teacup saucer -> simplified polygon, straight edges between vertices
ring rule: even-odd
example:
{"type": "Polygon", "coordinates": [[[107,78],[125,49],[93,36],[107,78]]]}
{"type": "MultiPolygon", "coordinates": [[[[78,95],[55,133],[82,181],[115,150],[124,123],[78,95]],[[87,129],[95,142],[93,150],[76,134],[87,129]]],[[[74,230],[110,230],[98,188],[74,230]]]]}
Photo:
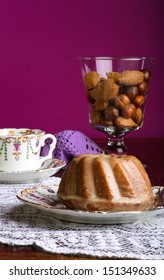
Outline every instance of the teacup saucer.
{"type": "Polygon", "coordinates": [[[65,166],[65,162],[63,160],[55,159],[47,159],[43,164],[38,170],[16,171],[10,172],[0,171],[0,183],[5,183],[9,184],[14,183],[25,183],[37,181],[44,179],[53,175],[59,171],[59,170],[65,166]]]}

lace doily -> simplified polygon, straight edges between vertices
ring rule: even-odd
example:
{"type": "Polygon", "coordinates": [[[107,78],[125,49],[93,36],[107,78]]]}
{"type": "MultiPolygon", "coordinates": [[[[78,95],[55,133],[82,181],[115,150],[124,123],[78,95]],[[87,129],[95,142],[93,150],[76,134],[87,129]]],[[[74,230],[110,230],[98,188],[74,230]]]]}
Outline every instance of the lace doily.
{"type": "Polygon", "coordinates": [[[73,223],[59,220],[49,213],[27,205],[18,200],[17,196],[23,188],[53,184],[55,184],[60,179],[53,177],[41,182],[26,184],[16,184],[12,185],[8,184],[0,184],[0,242],[11,245],[35,245],[49,252],[62,254],[82,254],[101,257],[131,258],[146,259],[164,259],[164,217],[160,215],[149,220],[137,222],[130,224],[106,225],[92,225],[73,223]]]}

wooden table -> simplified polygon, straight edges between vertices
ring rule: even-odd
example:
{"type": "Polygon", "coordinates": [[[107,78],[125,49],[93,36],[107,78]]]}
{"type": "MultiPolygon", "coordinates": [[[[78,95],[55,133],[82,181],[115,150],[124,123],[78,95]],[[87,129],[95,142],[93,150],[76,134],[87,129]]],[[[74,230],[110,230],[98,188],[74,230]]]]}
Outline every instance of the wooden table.
{"type": "MultiPolygon", "coordinates": [[[[164,185],[164,138],[162,139],[155,138],[151,139],[129,139],[131,138],[125,140],[128,148],[129,154],[132,154],[139,158],[146,167],[147,172],[150,178],[152,185],[156,186],[164,185]]],[[[33,259],[37,260],[41,259],[41,260],[45,259],[58,260],[69,260],[77,259],[75,260],[81,259],[85,260],[90,259],[99,259],[101,258],[87,257],[89,256],[68,255],[54,254],[45,252],[38,248],[31,246],[13,246],[4,245],[0,244],[0,260],[13,260],[24,259],[33,260],[33,259]]],[[[105,148],[106,140],[102,139],[96,139],[95,142],[97,142],[101,147],[105,148]]],[[[103,258],[106,259],[108,258],[103,258]]]]}

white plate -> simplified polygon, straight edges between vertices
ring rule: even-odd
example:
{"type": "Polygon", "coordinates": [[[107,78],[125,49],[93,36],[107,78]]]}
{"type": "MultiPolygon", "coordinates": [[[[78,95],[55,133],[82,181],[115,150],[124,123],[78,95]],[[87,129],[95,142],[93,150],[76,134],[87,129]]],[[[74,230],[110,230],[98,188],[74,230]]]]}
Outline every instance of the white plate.
{"type": "Polygon", "coordinates": [[[141,212],[140,211],[136,212],[89,212],[72,210],[68,208],[62,203],[59,201],[56,195],[58,189],[58,185],[54,186],[44,186],[31,188],[27,188],[21,191],[21,193],[17,196],[20,200],[29,205],[37,208],[41,210],[45,210],[49,212],[59,219],[74,222],[80,223],[97,224],[111,224],[130,223],[149,218],[156,216],[156,215],[164,213],[164,208],[160,207],[152,210],[141,212]]]}
{"type": "Polygon", "coordinates": [[[15,183],[22,183],[33,182],[47,178],[53,175],[58,172],[61,168],[65,166],[65,162],[61,160],[57,159],[49,159],[44,162],[40,169],[32,171],[24,171],[8,172],[0,171],[0,183],[8,183],[6,184],[15,183]]]}

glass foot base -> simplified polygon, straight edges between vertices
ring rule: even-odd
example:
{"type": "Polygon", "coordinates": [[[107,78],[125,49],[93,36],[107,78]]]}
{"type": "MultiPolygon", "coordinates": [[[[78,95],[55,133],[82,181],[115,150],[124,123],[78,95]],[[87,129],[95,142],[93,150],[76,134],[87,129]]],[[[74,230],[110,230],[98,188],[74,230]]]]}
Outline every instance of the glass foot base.
{"type": "Polygon", "coordinates": [[[123,138],[119,139],[121,138],[117,139],[119,138],[115,138],[113,139],[109,139],[108,142],[107,146],[105,150],[105,154],[115,154],[120,155],[127,154],[127,148],[124,142],[124,139],[123,138]]]}

